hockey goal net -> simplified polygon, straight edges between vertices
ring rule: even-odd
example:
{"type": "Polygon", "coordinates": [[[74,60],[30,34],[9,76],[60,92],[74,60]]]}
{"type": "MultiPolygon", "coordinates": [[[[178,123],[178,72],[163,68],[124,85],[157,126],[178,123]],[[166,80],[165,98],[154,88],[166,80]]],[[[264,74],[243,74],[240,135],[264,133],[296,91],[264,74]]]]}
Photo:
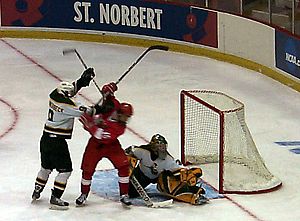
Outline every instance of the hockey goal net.
{"type": "Polygon", "coordinates": [[[203,90],[195,90],[191,91],[181,91],[180,96],[181,134],[181,159],[184,164],[200,165],[203,170],[204,179],[214,186],[221,193],[257,193],[268,192],[278,188],[282,184],[280,180],[270,173],[257,149],[246,123],[244,113],[244,105],[235,99],[220,92],[203,90]]]}

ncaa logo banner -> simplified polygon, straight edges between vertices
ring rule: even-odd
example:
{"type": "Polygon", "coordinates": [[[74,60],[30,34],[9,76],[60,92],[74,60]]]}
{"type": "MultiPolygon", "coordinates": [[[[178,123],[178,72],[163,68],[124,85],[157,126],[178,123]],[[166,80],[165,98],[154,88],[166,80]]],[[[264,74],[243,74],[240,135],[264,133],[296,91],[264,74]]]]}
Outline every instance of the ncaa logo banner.
{"type": "Polygon", "coordinates": [[[3,27],[25,27],[67,29],[115,32],[142,35],[190,42],[217,48],[218,47],[217,34],[217,13],[198,8],[188,7],[135,0],[128,0],[124,1],[118,0],[95,0],[85,1],[63,0],[11,0],[7,1],[2,1],[1,21],[3,27]]]}
{"type": "Polygon", "coordinates": [[[275,42],[276,48],[276,67],[284,71],[289,73],[294,76],[300,79],[300,40],[295,37],[291,36],[286,33],[278,31],[276,31],[275,39],[276,43],[275,42]]]}

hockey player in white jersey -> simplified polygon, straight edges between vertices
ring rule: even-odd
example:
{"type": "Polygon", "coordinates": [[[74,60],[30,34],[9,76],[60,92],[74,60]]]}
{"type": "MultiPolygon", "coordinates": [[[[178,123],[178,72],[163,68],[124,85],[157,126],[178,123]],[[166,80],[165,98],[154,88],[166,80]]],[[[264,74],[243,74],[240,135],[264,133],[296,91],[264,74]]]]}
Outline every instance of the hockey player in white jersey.
{"type": "Polygon", "coordinates": [[[32,196],[33,201],[38,200],[48,180],[49,176],[53,169],[57,169],[58,173],[55,179],[50,200],[50,209],[68,209],[69,203],[61,199],[61,197],[66,187],[68,178],[70,177],[72,170],[72,163],[66,139],[71,139],[75,117],[80,117],[85,112],[92,111],[92,108],[82,105],[73,98],[81,88],[89,86],[91,80],[94,78],[95,74],[93,68],[88,68],[83,73],[79,79],[72,83],[66,82],[60,82],[57,88],[52,91],[49,96],[49,103],[48,118],[44,126],[43,134],[40,140],[40,147],[41,167],[36,177],[34,190],[32,196]]]}
{"type": "MultiPolygon", "coordinates": [[[[131,146],[125,150],[128,155],[132,170],[132,173],[139,182],[143,188],[147,187],[150,183],[157,184],[157,189],[164,195],[166,195],[178,201],[186,202],[194,205],[206,203],[208,201],[204,196],[205,191],[199,184],[199,179],[202,175],[202,170],[198,167],[188,168],[178,163],[170,154],[167,150],[167,146],[168,144],[165,138],[159,134],[155,134],[152,138],[149,144],[138,146],[131,146]]],[[[132,184],[129,184],[129,198],[140,196],[132,184]]]]}

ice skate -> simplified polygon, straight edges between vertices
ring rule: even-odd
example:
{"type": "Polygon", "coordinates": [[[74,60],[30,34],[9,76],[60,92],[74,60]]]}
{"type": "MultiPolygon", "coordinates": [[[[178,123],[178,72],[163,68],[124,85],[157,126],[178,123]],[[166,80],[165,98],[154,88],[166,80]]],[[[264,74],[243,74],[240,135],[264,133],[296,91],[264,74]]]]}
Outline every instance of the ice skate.
{"type": "Polygon", "coordinates": [[[210,200],[207,198],[203,195],[199,195],[199,196],[195,201],[197,205],[201,205],[206,203],[210,200]]]}
{"type": "Polygon", "coordinates": [[[32,203],[41,197],[40,196],[40,195],[43,189],[43,187],[38,185],[35,185],[35,188],[32,194],[32,203]]]}
{"type": "Polygon", "coordinates": [[[87,198],[87,194],[81,194],[76,200],[76,202],[75,200],[76,206],[80,207],[78,206],[84,206],[85,204],[85,202],[87,198]]]}
{"type": "Polygon", "coordinates": [[[67,210],[69,207],[69,203],[61,199],[56,197],[52,194],[51,196],[50,203],[50,208],[48,209],[59,210],[67,210]]]}
{"type": "Polygon", "coordinates": [[[129,196],[127,195],[123,195],[120,197],[120,201],[125,208],[126,206],[126,208],[131,206],[132,204],[130,200],[129,201],[129,196]]]}

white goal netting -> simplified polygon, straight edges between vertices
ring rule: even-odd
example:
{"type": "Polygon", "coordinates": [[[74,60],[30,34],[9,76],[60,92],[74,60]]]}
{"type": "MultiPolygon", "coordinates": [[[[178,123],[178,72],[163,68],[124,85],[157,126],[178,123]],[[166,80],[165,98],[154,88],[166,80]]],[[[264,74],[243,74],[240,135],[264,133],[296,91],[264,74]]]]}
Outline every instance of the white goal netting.
{"type": "Polygon", "coordinates": [[[252,193],[269,191],[281,185],[281,181],[272,174],[270,172],[265,165],[264,161],[260,155],[245,121],[244,106],[241,102],[220,92],[203,90],[201,91],[181,91],[181,124],[182,146],[182,158],[183,162],[199,165],[203,168],[203,173],[213,173],[210,177],[217,177],[218,181],[214,181],[219,187],[219,191],[225,193],[252,193]]]}

